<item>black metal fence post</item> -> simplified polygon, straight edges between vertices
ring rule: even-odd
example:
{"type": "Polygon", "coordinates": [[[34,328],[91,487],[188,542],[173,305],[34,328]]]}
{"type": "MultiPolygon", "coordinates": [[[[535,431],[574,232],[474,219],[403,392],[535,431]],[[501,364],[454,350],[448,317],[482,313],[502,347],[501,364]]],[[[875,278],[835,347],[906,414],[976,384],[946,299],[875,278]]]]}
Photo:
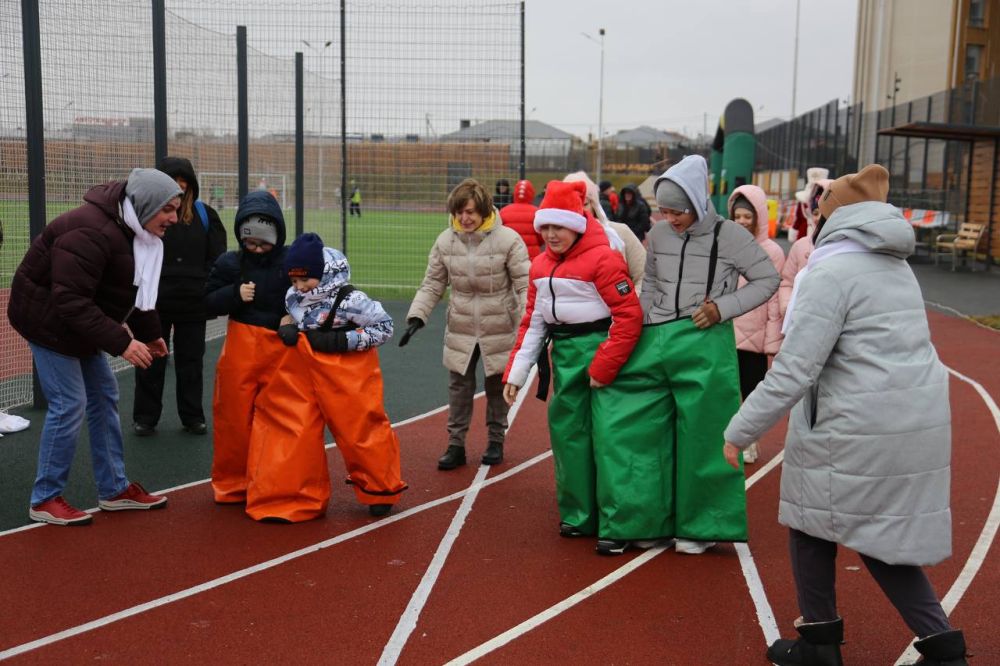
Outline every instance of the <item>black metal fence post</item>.
{"type": "Polygon", "coordinates": [[[237,26],[237,90],[238,138],[238,190],[240,202],[247,195],[249,187],[248,112],[247,32],[246,26],[237,26]]]}
{"type": "Polygon", "coordinates": [[[346,115],[347,111],[346,100],[346,11],[345,0],[340,0],[340,72],[341,84],[340,88],[341,118],[341,194],[342,252],[348,256],[347,198],[348,194],[347,185],[348,163],[346,115]]]}
{"type": "Polygon", "coordinates": [[[519,144],[520,148],[519,171],[519,179],[523,181],[526,177],[526,154],[525,85],[525,2],[522,0],[520,4],[520,131],[519,144]]]}
{"type": "MultiPolygon", "coordinates": [[[[39,8],[37,0],[22,0],[22,23],[25,101],[25,119],[28,175],[29,233],[32,240],[43,232],[46,223],[45,163],[44,140],[43,99],[39,8]]],[[[47,405],[33,361],[32,365],[33,387],[33,406],[44,409],[47,405]]]]}
{"type": "Polygon", "coordinates": [[[302,235],[304,228],[304,138],[303,133],[304,111],[303,84],[303,52],[295,52],[295,59],[295,190],[296,194],[295,209],[295,234],[296,238],[302,235]]]}
{"type": "Polygon", "coordinates": [[[154,162],[158,167],[168,154],[167,84],[166,75],[165,0],[152,0],[152,38],[153,60],[154,142],[154,162]]]}

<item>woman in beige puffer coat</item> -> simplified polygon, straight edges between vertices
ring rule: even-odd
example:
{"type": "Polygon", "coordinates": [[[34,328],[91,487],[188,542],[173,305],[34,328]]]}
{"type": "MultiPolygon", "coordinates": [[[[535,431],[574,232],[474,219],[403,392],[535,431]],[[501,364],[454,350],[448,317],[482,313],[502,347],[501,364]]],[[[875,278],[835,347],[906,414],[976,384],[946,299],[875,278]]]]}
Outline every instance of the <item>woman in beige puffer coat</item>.
{"type": "Polygon", "coordinates": [[[431,250],[425,276],[407,314],[408,330],[400,344],[405,344],[410,335],[425,324],[431,312],[450,285],[451,291],[447,313],[443,360],[450,373],[449,390],[448,449],[438,461],[438,469],[452,469],[465,463],[465,439],[471,418],[476,382],[475,368],[481,356],[484,365],[487,408],[488,447],[481,462],[492,465],[502,462],[508,408],[502,396],[502,377],[509,354],[515,342],[518,323],[524,311],[530,263],[525,245],[516,232],[503,226],[488,192],[474,179],[466,179],[451,192],[447,203],[451,217],[449,227],[440,234],[431,250]]]}

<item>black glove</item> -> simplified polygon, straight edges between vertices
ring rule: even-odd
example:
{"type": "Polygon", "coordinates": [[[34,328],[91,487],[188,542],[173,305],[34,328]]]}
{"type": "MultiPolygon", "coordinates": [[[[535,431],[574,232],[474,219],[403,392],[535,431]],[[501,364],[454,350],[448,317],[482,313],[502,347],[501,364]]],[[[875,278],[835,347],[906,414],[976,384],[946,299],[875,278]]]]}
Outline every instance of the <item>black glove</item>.
{"type": "Polygon", "coordinates": [[[399,346],[402,347],[408,343],[410,339],[418,330],[424,326],[424,322],[418,318],[411,318],[407,320],[407,329],[399,342],[399,346]]]}
{"type": "Polygon", "coordinates": [[[299,329],[296,324],[287,324],[279,326],[277,333],[282,342],[287,346],[295,346],[297,342],[299,329]]]}
{"type": "Polygon", "coordinates": [[[306,331],[306,336],[313,350],[320,353],[339,353],[348,351],[348,344],[346,331],[338,330],[322,330],[317,329],[306,331]]]}

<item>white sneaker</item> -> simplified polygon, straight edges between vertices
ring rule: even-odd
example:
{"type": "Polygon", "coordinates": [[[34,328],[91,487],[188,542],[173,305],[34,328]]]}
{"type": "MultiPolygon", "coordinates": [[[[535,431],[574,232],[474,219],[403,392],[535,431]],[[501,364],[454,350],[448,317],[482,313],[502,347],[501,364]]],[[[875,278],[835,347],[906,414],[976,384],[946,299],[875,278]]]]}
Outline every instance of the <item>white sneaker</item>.
{"type": "Polygon", "coordinates": [[[677,553],[688,554],[701,554],[710,548],[715,546],[717,542],[706,542],[681,539],[677,539],[674,548],[677,553]]]}
{"type": "Polygon", "coordinates": [[[27,429],[30,425],[30,421],[19,416],[0,411],[0,433],[11,433],[21,431],[27,429]]]}
{"type": "Polygon", "coordinates": [[[743,450],[743,460],[745,464],[750,464],[755,463],[759,456],[759,445],[756,441],[743,450]]]}
{"type": "Polygon", "coordinates": [[[661,539],[637,540],[632,540],[632,545],[640,549],[646,550],[657,547],[670,548],[674,543],[674,539],[670,538],[659,538],[661,539]]]}

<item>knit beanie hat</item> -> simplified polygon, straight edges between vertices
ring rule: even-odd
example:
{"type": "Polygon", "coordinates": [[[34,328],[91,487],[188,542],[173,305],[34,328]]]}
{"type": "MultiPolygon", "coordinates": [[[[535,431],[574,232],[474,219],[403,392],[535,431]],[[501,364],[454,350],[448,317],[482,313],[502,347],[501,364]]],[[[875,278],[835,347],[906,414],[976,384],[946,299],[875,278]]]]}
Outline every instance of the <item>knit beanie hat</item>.
{"type": "Polygon", "coordinates": [[[735,200],[732,207],[733,213],[738,209],[744,209],[750,211],[756,218],[756,211],[754,207],[751,203],[746,197],[741,194],[735,200]]]}
{"type": "Polygon", "coordinates": [[[288,249],[284,262],[284,269],[291,278],[311,278],[320,279],[323,273],[324,263],[323,242],[320,236],[314,233],[305,233],[294,241],[288,249]]]}
{"type": "Polygon", "coordinates": [[[694,206],[681,186],[672,180],[668,179],[663,179],[658,184],[656,191],[656,200],[659,207],[672,210],[689,212],[693,210],[694,206]]]}
{"type": "Polygon", "coordinates": [[[889,188],[889,172],[879,164],[873,164],[866,167],[857,173],[843,176],[831,182],[819,201],[819,211],[824,218],[829,219],[835,210],[842,206],[869,201],[886,202],[889,188]]]}
{"type": "Polygon", "coordinates": [[[605,191],[612,187],[612,182],[608,180],[603,180],[598,184],[599,188],[599,191],[603,193],[605,191]]]}
{"type": "Polygon", "coordinates": [[[555,180],[548,183],[545,191],[545,195],[534,218],[534,229],[538,233],[543,225],[554,225],[567,228],[579,234],[584,234],[587,224],[587,218],[583,205],[587,190],[586,184],[581,181],[566,182],[555,180]]]}
{"type": "Polygon", "coordinates": [[[238,235],[241,241],[247,238],[253,238],[274,245],[277,241],[277,229],[276,224],[270,217],[259,214],[254,214],[249,216],[239,224],[238,235]]]}
{"type": "Polygon", "coordinates": [[[127,181],[125,191],[131,201],[141,226],[145,226],[169,201],[183,194],[175,180],[165,173],[156,169],[144,168],[132,169],[127,181]]]}

